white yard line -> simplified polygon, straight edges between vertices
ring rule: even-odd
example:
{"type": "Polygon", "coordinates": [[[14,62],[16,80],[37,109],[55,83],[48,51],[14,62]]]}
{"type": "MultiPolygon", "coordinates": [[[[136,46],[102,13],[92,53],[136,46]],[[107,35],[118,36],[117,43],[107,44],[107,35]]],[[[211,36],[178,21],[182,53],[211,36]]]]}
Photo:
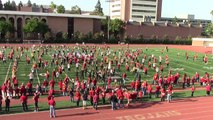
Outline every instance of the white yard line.
{"type": "Polygon", "coordinates": [[[5,83],[8,77],[9,72],[12,62],[10,62],[7,72],[5,79],[6,80],[4,81],[5,83]]]}
{"type": "Polygon", "coordinates": [[[38,82],[40,85],[40,81],[37,70],[36,68],[36,73],[38,82]]]}

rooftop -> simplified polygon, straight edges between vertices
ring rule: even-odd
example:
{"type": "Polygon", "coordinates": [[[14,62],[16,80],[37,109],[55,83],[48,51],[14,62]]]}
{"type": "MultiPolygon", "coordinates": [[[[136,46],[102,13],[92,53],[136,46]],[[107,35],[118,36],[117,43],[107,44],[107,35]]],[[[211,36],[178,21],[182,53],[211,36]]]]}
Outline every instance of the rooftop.
{"type": "Polygon", "coordinates": [[[49,13],[35,12],[31,12],[15,11],[10,11],[0,10],[0,15],[18,15],[33,16],[38,16],[53,17],[69,17],[73,18],[71,17],[80,18],[86,18],[101,19],[106,19],[106,17],[104,16],[86,15],[72,14],[68,14],[64,13],[66,14],[54,13],[49,13]]]}

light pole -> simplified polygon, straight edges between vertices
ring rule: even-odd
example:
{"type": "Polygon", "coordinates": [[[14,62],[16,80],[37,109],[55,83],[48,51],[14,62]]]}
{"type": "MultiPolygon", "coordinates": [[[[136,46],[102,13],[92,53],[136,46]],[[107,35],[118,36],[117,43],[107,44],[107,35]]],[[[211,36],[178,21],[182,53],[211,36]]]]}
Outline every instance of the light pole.
{"type": "Polygon", "coordinates": [[[109,3],[109,12],[108,23],[107,34],[107,38],[109,42],[110,36],[110,28],[109,30],[110,24],[110,16],[111,18],[110,14],[111,10],[110,12],[110,3],[115,1],[113,0],[107,0],[105,1],[109,3]]]}

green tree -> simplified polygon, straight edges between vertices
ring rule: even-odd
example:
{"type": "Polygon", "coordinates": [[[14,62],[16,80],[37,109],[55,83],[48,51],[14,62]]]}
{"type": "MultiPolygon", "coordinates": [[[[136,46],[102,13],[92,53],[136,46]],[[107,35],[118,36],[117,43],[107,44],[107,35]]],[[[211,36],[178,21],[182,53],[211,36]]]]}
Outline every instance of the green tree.
{"type": "Polygon", "coordinates": [[[57,13],[65,13],[65,7],[63,5],[59,5],[58,7],[57,5],[57,13]]]}
{"type": "Polygon", "coordinates": [[[210,13],[213,17],[213,9],[210,13]]]}
{"type": "Polygon", "coordinates": [[[103,8],[101,6],[100,0],[98,0],[97,5],[96,3],[95,10],[90,14],[92,15],[96,15],[103,16],[104,15],[103,10],[103,8]]]}
{"type": "Polygon", "coordinates": [[[14,29],[13,25],[9,22],[4,21],[0,21],[0,32],[4,34],[8,31],[9,32],[13,32],[14,30],[14,29]]]}
{"type": "Polygon", "coordinates": [[[176,16],[172,19],[172,23],[175,24],[178,22],[178,18],[176,16]]]}
{"type": "Polygon", "coordinates": [[[63,33],[63,39],[66,39],[64,40],[68,39],[68,33],[64,32],[63,33]]]}
{"type": "Polygon", "coordinates": [[[0,10],[3,10],[3,5],[1,0],[0,1],[0,10]]]}
{"type": "Polygon", "coordinates": [[[12,35],[8,30],[5,35],[5,39],[9,39],[7,40],[11,39],[12,35]]]}
{"type": "Polygon", "coordinates": [[[16,10],[16,6],[17,8],[16,4],[17,3],[13,0],[11,4],[11,10],[17,11],[16,10]]]}
{"type": "Polygon", "coordinates": [[[205,28],[205,34],[208,36],[213,37],[213,24],[211,23],[209,23],[205,28]]]}
{"type": "Polygon", "coordinates": [[[10,1],[11,0],[8,0],[8,1],[4,3],[4,10],[12,10],[12,5],[10,1]]]}
{"type": "Polygon", "coordinates": [[[53,11],[57,8],[57,6],[52,0],[50,7],[53,11]]]}
{"type": "Polygon", "coordinates": [[[50,31],[50,30],[47,24],[40,21],[34,20],[36,19],[32,19],[28,21],[26,25],[25,23],[24,29],[23,27],[25,33],[29,33],[34,36],[34,38],[39,34],[37,33],[41,34],[41,37],[46,33],[49,31],[50,31]]]}
{"type": "Polygon", "coordinates": [[[28,7],[32,7],[32,4],[30,0],[28,0],[27,5],[28,7]]]}
{"type": "Polygon", "coordinates": [[[32,6],[33,7],[35,8],[38,7],[36,3],[33,3],[32,6]]]}
{"type": "Polygon", "coordinates": [[[74,5],[71,9],[70,14],[81,14],[81,8],[80,7],[76,5],[75,7],[74,5]]]}
{"type": "Polygon", "coordinates": [[[18,10],[20,11],[23,6],[23,4],[21,0],[18,5],[18,10]]]}
{"type": "Polygon", "coordinates": [[[52,37],[52,33],[49,31],[48,32],[44,34],[44,37],[45,41],[51,41],[52,37]]]}
{"type": "Polygon", "coordinates": [[[110,25],[110,29],[109,27],[110,32],[114,35],[115,38],[120,37],[117,35],[122,35],[124,32],[125,23],[121,20],[119,19],[113,19],[115,20],[111,20],[110,25]]]}

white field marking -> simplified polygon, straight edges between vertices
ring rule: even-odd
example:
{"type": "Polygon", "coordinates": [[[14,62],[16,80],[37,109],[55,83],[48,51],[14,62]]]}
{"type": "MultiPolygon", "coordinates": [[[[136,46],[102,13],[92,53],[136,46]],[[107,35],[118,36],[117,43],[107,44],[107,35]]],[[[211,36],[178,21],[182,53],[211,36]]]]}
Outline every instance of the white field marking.
{"type": "Polygon", "coordinates": [[[40,81],[37,70],[36,68],[36,73],[38,82],[40,85],[40,81]]]}
{"type": "Polygon", "coordinates": [[[4,81],[5,83],[8,77],[9,72],[12,62],[10,62],[7,72],[5,79],[6,80],[4,81]]]}

